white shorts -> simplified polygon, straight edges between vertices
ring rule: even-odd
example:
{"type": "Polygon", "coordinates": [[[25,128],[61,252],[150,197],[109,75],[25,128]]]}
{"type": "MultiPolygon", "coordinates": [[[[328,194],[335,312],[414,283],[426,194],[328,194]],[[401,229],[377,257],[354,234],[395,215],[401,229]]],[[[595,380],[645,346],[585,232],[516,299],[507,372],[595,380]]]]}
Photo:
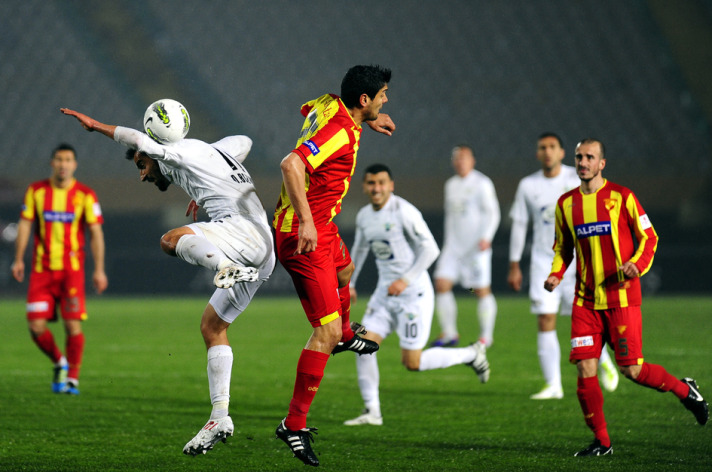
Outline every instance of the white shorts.
{"type": "Polygon", "coordinates": [[[530,280],[529,295],[531,302],[530,310],[532,314],[557,314],[570,316],[573,304],[575,287],[575,262],[568,268],[560,284],[554,291],[550,292],[544,288],[544,284],[551,270],[551,260],[536,261],[533,257],[530,269],[530,280]]]}
{"type": "Polygon", "coordinates": [[[240,265],[257,268],[259,272],[259,279],[254,282],[239,282],[229,289],[216,289],[209,302],[215,309],[219,317],[228,323],[232,323],[247,307],[257,290],[271,275],[275,265],[275,258],[272,235],[268,227],[257,223],[249,219],[234,215],[220,220],[195,223],[188,225],[196,235],[204,237],[222,251],[231,260],[240,265]]]}
{"type": "Polygon", "coordinates": [[[387,296],[388,285],[378,287],[369,300],[362,323],[368,331],[372,331],[384,339],[395,330],[400,340],[400,348],[408,350],[418,350],[423,349],[429,340],[434,308],[434,291],[430,279],[426,277],[424,282],[410,284],[399,296],[387,296]]]}
{"type": "Polygon", "coordinates": [[[469,289],[477,289],[491,287],[491,278],[492,250],[489,249],[468,254],[464,256],[458,256],[455,252],[444,247],[437,262],[433,278],[450,280],[454,283],[458,283],[463,287],[469,289]]]}

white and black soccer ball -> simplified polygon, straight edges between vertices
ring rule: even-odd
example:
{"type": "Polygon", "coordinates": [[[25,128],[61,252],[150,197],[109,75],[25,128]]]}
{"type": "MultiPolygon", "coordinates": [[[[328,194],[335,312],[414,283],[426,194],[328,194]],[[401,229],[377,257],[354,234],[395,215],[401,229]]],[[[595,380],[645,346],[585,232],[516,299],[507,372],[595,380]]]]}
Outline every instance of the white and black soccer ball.
{"type": "Polygon", "coordinates": [[[175,143],[183,139],[187,135],[190,125],[190,118],[187,110],[182,104],[175,100],[171,99],[162,99],[156,101],[149,106],[145,112],[143,122],[145,131],[152,139],[161,144],[168,144],[175,143]]]}

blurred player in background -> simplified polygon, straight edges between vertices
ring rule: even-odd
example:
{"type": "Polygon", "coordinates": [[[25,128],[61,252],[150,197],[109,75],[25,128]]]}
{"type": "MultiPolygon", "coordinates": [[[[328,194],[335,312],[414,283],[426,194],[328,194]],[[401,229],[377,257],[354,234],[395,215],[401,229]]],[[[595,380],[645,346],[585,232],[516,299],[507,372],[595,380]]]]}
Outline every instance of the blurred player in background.
{"type": "Polygon", "coordinates": [[[452,290],[455,282],[472,291],[478,298],[477,312],[480,328],[479,341],[488,347],[492,344],[497,310],[496,300],[491,290],[491,279],[492,241],[500,223],[500,210],[494,186],[490,179],[475,169],[476,159],[470,146],[458,145],[452,151],[452,164],[456,174],[445,182],[445,213],[444,244],[435,271],[436,310],[442,333],[431,345],[436,346],[455,346],[459,339],[457,320],[458,315],[456,300],[452,290]]]}
{"type": "MultiPolygon", "coordinates": [[[[478,343],[462,348],[449,348],[435,347],[422,351],[430,335],[434,304],[433,286],[427,270],[440,254],[437,244],[421,214],[414,206],[399,196],[393,195],[394,183],[390,169],[382,164],[373,164],[365,170],[363,188],[370,201],[357,215],[355,240],[352,249],[355,268],[351,285],[352,302],[356,301],[356,280],[370,249],[376,260],[379,275],[377,287],[369,301],[362,323],[367,332],[363,337],[379,344],[393,331],[399,336],[403,365],[410,371],[432,370],[463,364],[473,368],[483,383],[489,379],[489,368],[483,344],[478,343]]],[[[361,415],[344,423],[346,425],[382,425],[383,421],[380,407],[378,362],[375,354],[356,357],[359,388],[366,407],[361,415]]]]}
{"type": "Polygon", "coordinates": [[[74,178],[77,162],[75,149],[67,144],[60,144],[52,153],[50,164],[52,170],[50,178],[31,184],[27,190],[17,230],[15,258],[11,268],[13,276],[18,282],[23,282],[25,271],[24,256],[34,224],[34,245],[27,301],[27,317],[32,338],[42,352],[48,356],[54,364],[53,392],[79,395],[79,377],[85,342],[81,324],[87,317],[85,305],[85,282],[84,259],[85,234],[87,227],[90,235],[90,250],[94,264],[92,280],[95,291],[100,294],[109,286],[104,264],[105,245],[102,227],[103,219],[100,206],[94,191],[74,178]],[[61,312],[66,334],[65,355],[59,349],[46,323],[57,320],[57,311],[61,312]]]}
{"type": "Polygon", "coordinates": [[[640,277],[650,269],[659,239],[649,219],[633,192],[603,178],[602,171],[606,167],[605,148],[600,141],[588,138],[578,143],[575,156],[576,170],[581,182],[580,187],[563,194],[558,200],[556,208],[556,239],[551,273],[545,283],[545,288],[551,292],[558,286],[576,251],[576,293],[572,316],[570,361],[576,363],[578,372],[577,394],[587,426],[594,432],[595,440],[586,448],[578,452],[575,456],[595,456],[611,454],[612,448],[603,412],[603,397],[597,377],[598,358],[605,341],[614,347],[616,361],[624,375],[636,383],[663,392],[672,391],[703,426],[708,420],[708,406],[699,391],[696,383],[692,378],[676,379],[661,366],[645,362],[642,353],[642,326],[640,277]]]}
{"type": "MultiPolygon", "coordinates": [[[[553,133],[544,133],[538,137],[536,155],[542,169],[520,180],[510,213],[512,221],[510,240],[508,283],[513,290],[520,291],[522,286],[522,272],[519,264],[525,247],[527,228],[531,218],[533,231],[530,266],[529,296],[531,300],[531,313],[536,314],[538,327],[537,342],[537,351],[545,382],[545,388],[529,397],[538,400],[563,398],[560,361],[561,352],[556,330],[556,311],[563,315],[571,315],[575,286],[575,270],[572,264],[568,269],[560,287],[551,292],[545,291],[543,284],[549,273],[554,254],[552,247],[555,236],[555,209],[558,198],[564,193],[579,186],[580,182],[575,168],[561,164],[565,154],[560,137],[553,133]]],[[[616,389],[618,382],[618,374],[607,350],[603,348],[599,365],[603,385],[609,392],[616,389]]]]}
{"type": "Polygon", "coordinates": [[[318,466],[319,462],[310,445],[314,428],[306,428],[307,414],[321,381],[330,354],[350,350],[359,354],[367,354],[378,350],[378,345],[372,341],[362,339],[352,331],[349,319],[350,304],[349,283],[353,268],[349,253],[338,233],[338,228],[332,220],[341,210],[341,203],[348,190],[355,167],[363,122],[374,130],[390,136],[395,128],[389,116],[378,112],[388,100],[386,94],[392,71],[378,66],[353,66],[343,77],[340,96],[326,94],[303,105],[301,111],[305,119],[296,148],[281,161],[283,183],[273,222],[276,235],[276,255],[291,277],[313,331],[299,358],[293,395],[286,418],[279,424],[276,433],[290,448],[296,457],[308,465],[318,466]]]}
{"type": "Polygon", "coordinates": [[[227,337],[227,329],[246,308],[257,290],[270,276],[275,264],[271,234],[265,212],[249,174],[242,164],[251,148],[252,142],[247,136],[230,136],[211,144],[193,139],[184,139],[169,145],[159,144],[143,133],[133,129],[101,123],[83,114],[64,108],[63,113],[75,117],[88,131],[96,131],[130,148],[125,157],[133,161],[139,170],[141,181],[153,182],[163,192],[172,183],[179,185],[193,200],[188,209],[195,215],[198,206],[203,207],[210,218],[210,222],[199,222],[173,229],[162,236],[160,243],[164,252],[195,265],[203,266],[216,272],[214,281],[217,287],[203,313],[200,328],[207,350],[207,369],[212,410],[209,421],[183,449],[184,454],[194,455],[207,452],[220,440],[224,441],[233,434],[234,426],[229,413],[230,384],[233,360],[233,353],[227,337]]]}

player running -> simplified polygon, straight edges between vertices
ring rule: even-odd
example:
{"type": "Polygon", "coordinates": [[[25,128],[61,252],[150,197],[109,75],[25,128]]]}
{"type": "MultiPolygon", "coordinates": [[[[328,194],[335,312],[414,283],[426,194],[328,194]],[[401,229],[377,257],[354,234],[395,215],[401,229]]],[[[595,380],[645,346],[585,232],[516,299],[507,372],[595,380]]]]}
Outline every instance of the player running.
{"type": "MultiPolygon", "coordinates": [[[[219,441],[233,435],[234,427],[228,408],[233,355],[227,336],[227,329],[246,308],[257,290],[269,277],[275,265],[271,232],[265,212],[249,174],[242,164],[251,148],[252,142],[247,136],[230,136],[211,144],[193,139],[185,139],[169,145],[159,144],[143,133],[133,129],[101,123],[79,112],[62,107],[62,113],[75,117],[86,130],[98,132],[130,148],[125,156],[134,162],[140,172],[141,180],[154,183],[162,192],[172,183],[178,184],[208,215],[211,221],[195,223],[170,230],[161,239],[161,247],[167,254],[178,257],[191,264],[203,266],[216,272],[214,281],[217,287],[203,313],[200,328],[207,350],[208,378],[212,410],[209,420],[196,436],[184,446],[183,453],[191,455],[206,453],[219,441]]],[[[189,209],[196,209],[192,201],[189,209]]]]}
{"type": "MultiPolygon", "coordinates": [[[[351,288],[352,302],[356,300],[356,280],[370,249],[375,257],[379,276],[377,287],[369,301],[362,323],[367,332],[363,337],[379,344],[392,332],[396,332],[400,340],[403,365],[410,371],[421,371],[444,368],[461,364],[470,366],[484,384],[489,379],[489,368],[484,345],[478,342],[463,348],[435,347],[422,351],[429,338],[434,308],[434,290],[427,270],[440,254],[437,244],[421,214],[413,205],[393,193],[394,183],[390,169],[381,163],[367,167],[364,175],[363,188],[371,203],[359,211],[356,220],[356,234],[352,251],[355,268],[352,278],[351,288]]],[[[356,357],[359,388],[366,407],[361,415],[353,419],[345,421],[344,425],[382,425],[379,391],[379,372],[376,353],[356,357]]]]}
{"type": "Polygon", "coordinates": [[[556,238],[551,272],[544,285],[547,291],[557,288],[576,251],[576,294],[572,316],[570,361],[576,364],[578,372],[577,395],[587,425],[594,434],[594,442],[574,455],[579,456],[594,456],[607,455],[613,452],[603,411],[603,397],[597,377],[598,358],[605,341],[614,347],[616,361],[625,377],[640,385],[664,392],[672,392],[695,417],[699,424],[705,425],[709,417],[708,407],[692,378],[677,380],[662,366],[645,362],[642,352],[642,326],[640,277],[650,269],[659,239],[649,218],[632,191],[603,178],[602,171],[606,165],[604,145],[598,140],[587,138],[578,143],[575,156],[576,170],[581,182],[580,187],[563,194],[558,200],[556,208],[556,238]]]}

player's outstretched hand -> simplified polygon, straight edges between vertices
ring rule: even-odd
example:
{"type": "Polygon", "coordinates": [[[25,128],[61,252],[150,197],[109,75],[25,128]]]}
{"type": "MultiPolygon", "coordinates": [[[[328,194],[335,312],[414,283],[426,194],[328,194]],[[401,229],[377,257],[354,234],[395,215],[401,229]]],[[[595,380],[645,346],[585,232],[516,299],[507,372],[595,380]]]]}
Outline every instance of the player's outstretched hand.
{"type": "Polygon", "coordinates": [[[61,112],[66,115],[73,116],[79,121],[86,130],[90,131],[94,131],[95,120],[83,114],[73,110],[66,108],[60,108],[61,112]]]}
{"type": "Polygon", "coordinates": [[[378,118],[375,120],[366,122],[373,130],[387,135],[392,137],[392,134],[395,130],[396,126],[388,114],[379,113],[378,118]]]}

